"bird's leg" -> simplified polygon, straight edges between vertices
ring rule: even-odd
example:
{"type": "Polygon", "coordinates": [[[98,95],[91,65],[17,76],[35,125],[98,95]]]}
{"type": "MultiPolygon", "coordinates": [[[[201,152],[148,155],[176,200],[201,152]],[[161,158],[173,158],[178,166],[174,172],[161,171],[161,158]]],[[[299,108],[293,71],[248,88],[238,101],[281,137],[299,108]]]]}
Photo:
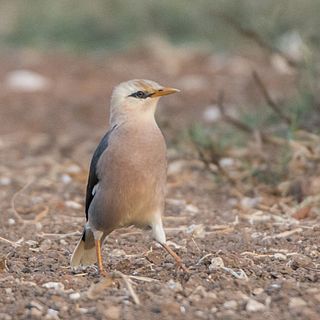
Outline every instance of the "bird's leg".
{"type": "Polygon", "coordinates": [[[99,272],[101,275],[105,275],[107,274],[103,267],[102,261],[101,248],[101,240],[103,233],[99,231],[95,231],[94,234],[95,241],[95,245],[97,260],[98,268],[99,272]]]}
{"type": "Polygon", "coordinates": [[[156,215],[157,219],[151,226],[153,234],[153,238],[159,243],[160,243],[163,248],[173,257],[177,264],[183,271],[188,273],[189,271],[182,261],[182,260],[166,243],[166,238],[162,223],[161,217],[161,213],[160,215],[156,215]]]}
{"type": "Polygon", "coordinates": [[[177,264],[184,272],[189,273],[189,271],[187,267],[185,265],[180,257],[165,243],[160,243],[165,250],[173,257],[177,264]]]}

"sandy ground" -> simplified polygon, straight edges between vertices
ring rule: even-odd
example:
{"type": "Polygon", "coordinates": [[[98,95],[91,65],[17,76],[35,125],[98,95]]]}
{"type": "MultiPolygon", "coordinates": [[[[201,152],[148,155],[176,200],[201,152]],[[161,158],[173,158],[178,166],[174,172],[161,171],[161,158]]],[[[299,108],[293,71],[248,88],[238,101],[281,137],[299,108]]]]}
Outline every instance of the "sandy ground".
{"type": "MultiPolygon", "coordinates": [[[[230,103],[255,101],[257,95],[250,80],[251,66],[243,57],[233,57],[228,60],[204,54],[194,54],[173,50],[158,57],[149,47],[149,54],[136,52],[126,56],[98,56],[93,58],[38,54],[31,51],[3,54],[0,63],[0,135],[0,208],[1,212],[0,241],[0,319],[256,319],[319,319],[320,310],[319,259],[320,216],[316,215],[300,220],[294,219],[284,211],[271,211],[245,210],[234,205],[227,186],[210,176],[196,156],[184,151],[176,142],[184,136],[184,130],[195,120],[202,121],[202,112],[216,97],[218,91],[223,88],[230,103]],[[104,264],[111,278],[100,278],[95,267],[74,271],[69,268],[69,260],[85,221],[83,206],[88,164],[96,144],[107,127],[107,103],[112,87],[119,82],[136,77],[151,78],[164,84],[181,88],[184,93],[164,100],[157,116],[168,142],[169,158],[168,195],[164,222],[169,242],[191,271],[188,275],[177,269],[171,257],[152,241],[149,233],[131,228],[116,231],[107,239],[103,249],[104,264]],[[9,84],[8,73],[20,69],[33,70],[48,79],[41,91],[26,92],[9,84]]],[[[290,82],[290,77],[271,72],[266,75],[276,90],[280,82],[284,88],[290,82]]],[[[267,203],[265,207],[274,207],[275,203],[267,203]]]]}

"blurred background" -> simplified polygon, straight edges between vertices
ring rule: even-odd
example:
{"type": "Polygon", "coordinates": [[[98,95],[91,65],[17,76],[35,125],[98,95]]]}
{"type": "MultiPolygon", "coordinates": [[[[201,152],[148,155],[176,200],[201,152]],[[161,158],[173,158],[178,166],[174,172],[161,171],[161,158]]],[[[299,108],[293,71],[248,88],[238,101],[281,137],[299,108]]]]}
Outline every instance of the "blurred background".
{"type": "Polygon", "coordinates": [[[4,256],[0,256],[0,272],[9,272],[17,279],[14,289],[11,275],[7,277],[6,305],[2,312],[24,315],[23,318],[73,318],[92,314],[102,318],[119,319],[119,310],[111,317],[107,308],[112,304],[125,311],[129,319],[165,317],[166,312],[177,319],[207,319],[206,314],[218,319],[254,318],[257,310],[263,319],[319,319],[319,288],[320,150],[320,54],[320,0],[314,0],[142,0],[138,1],[126,0],[0,0],[0,240],[4,256]],[[98,142],[108,127],[108,109],[112,88],[119,83],[134,78],[144,78],[181,89],[180,93],[161,99],[156,118],[168,143],[168,199],[164,223],[170,239],[193,273],[189,280],[175,275],[169,260],[160,266],[159,250],[149,250],[150,239],[130,229],[113,233],[108,240],[105,257],[107,268],[129,274],[139,271],[141,275],[160,279],[159,283],[140,282],[136,292],[143,300],[142,309],[133,307],[125,296],[125,288],[100,291],[104,298],[96,301],[86,299],[86,292],[97,281],[95,270],[74,277],[67,264],[84,222],[84,196],[90,158],[98,142]],[[68,300],[69,291],[50,292],[41,285],[47,281],[63,281],[66,289],[81,290],[80,303],[68,300]],[[46,316],[47,308],[52,312],[61,312],[46,316]],[[45,306],[41,312],[37,299],[45,306]],[[140,256],[147,251],[148,260],[140,256]],[[147,317],[141,310],[149,312],[147,317]]]}
{"type": "MultiPolygon", "coordinates": [[[[193,3],[186,1],[141,1],[134,3],[128,0],[107,1],[99,0],[86,1],[78,0],[52,1],[46,0],[14,1],[0,1],[0,45],[1,49],[0,70],[0,108],[1,134],[21,134],[23,138],[47,147],[54,147],[74,158],[80,158],[73,153],[78,140],[90,146],[82,147],[88,151],[106,128],[108,103],[112,87],[120,82],[133,78],[146,78],[180,88],[182,93],[163,100],[159,109],[158,119],[170,145],[193,157],[200,151],[209,163],[217,162],[231,147],[248,147],[248,142],[260,140],[265,143],[265,136],[272,135],[276,139],[293,139],[300,129],[318,134],[320,121],[319,88],[319,71],[320,21],[316,14],[320,9],[320,3],[316,0],[301,1],[297,0],[265,1],[246,0],[238,1],[215,1],[203,0],[193,3]]],[[[291,157],[287,148],[284,156],[281,151],[276,168],[270,169],[275,177],[288,174],[286,168],[291,157]]],[[[274,144],[267,141],[267,146],[274,144]]]]}
{"type": "MultiPolygon", "coordinates": [[[[1,86],[0,91],[0,131],[4,141],[9,137],[20,142],[28,141],[27,153],[42,153],[52,148],[66,158],[77,159],[86,168],[90,153],[107,126],[108,102],[113,86],[132,78],[147,78],[181,89],[181,94],[163,100],[158,111],[158,119],[172,149],[187,158],[200,158],[213,174],[221,172],[219,161],[240,149],[251,150],[254,156],[269,149],[276,150],[263,157],[255,164],[246,158],[251,167],[248,173],[273,186],[292,175],[289,168],[296,152],[291,145],[293,140],[310,139],[320,131],[319,72],[320,21],[316,14],[320,9],[319,0],[305,0],[257,1],[253,0],[231,1],[200,1],[193,3],[186,1],[141,1],[134,3],[128,0],[107,1],[97,0],[90,1],[74,0],[57,1],[41,0],[19,1],[0,1],[0,44],[1,48],[0,71],[1,86]]],[[[307,166],[293,163],[293,167],[307,166]]]]}

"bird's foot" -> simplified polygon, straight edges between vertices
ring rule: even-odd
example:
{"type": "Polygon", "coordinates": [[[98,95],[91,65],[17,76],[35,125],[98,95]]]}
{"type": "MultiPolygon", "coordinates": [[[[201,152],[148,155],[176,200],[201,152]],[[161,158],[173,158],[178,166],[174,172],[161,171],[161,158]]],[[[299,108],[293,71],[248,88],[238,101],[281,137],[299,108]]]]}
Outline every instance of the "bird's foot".
{"type": "Polygon", "coordinates": [[[189,269],[187,268],[180,257],[166,244],[161,244],[166,251],[173,257],[176,262],[177,266],[182,269],[185,273],[190,273],[189,269]]]}

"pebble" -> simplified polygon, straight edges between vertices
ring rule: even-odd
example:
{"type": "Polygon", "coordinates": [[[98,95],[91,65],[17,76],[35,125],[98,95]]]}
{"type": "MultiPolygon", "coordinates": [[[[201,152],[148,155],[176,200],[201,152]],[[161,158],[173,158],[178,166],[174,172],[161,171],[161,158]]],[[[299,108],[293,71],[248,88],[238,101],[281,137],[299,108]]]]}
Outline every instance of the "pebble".
{"type": "Polygon", "coordinates": [[[246,305],[246,311],[251,312],[256,312],[261,311],[266,309],[265,305],[253,299],[249,299],[246,305]]]}
{"type": "Polygon", "coordinates": [[[47,282],[42,285],[42,287],[44,287],[48,289],[61,290],[63,291],[64,289],[64,285],[62,283],[58,282],[47,282]]]}
{"type": "Polygon", "coordinates": [[[11,225],[15,225],[16,223],[16,221],[14,219],[10,218],[8,220],[8,224],[11,225]]]}
{"type": "Polygon", "coordinates": [[[255,198],[245,197],[243,198],[242,198],[241,202],[241,206],[245,208],[252,208],[256,207],[259,203],[260,202],[260,198],[255,198]]]}
{"type": "Polygon", "coordinates": [[[65,184],[67,184],[71,182],[72,181],[72,177],[71,179],[70,175],[66,174],[63,174],[61,177],[62,182],[65,184]]]}
{"type": "Polygon", "coordinates": [[[309,266],[313,264],[311,259],[308,257],[304,255],[300,254],[297,254],[293,256],[292,257],[288,264],[291,268],[295,270],[299,268],[304,268],[309,266]]]}
{"type": "Polygon", "coordinates": [[[68,200],[70,201],[66,201],[65,203],[67,207],[74,209],[81,209],[82,207],[82,205],[74,201],[68,200]]]}
{"type": "Polygon", "coordinates": [[[288,257],[284,254],[280,253],[275,253],[274,256],[275,259],[281,261],[285,261],[287,258],[288,257]]]}
{"type": "Polygon", "coordinates": [[[47,89],[50,83],[49,79],[46,78],[40,74],[30,70],[20,69],[9,72],[6,76],[5,81],[6,86],[12,89],[17,91],[32,92],[47,89]]]}
{"type": "Polygon", "coordinates": [[[222,305],[227,309],[236,309],[238,305],[236,301],[234,300],[229,300],[231,301],[227,301],[222,305]]]}
{"type": "Polygon", "coordinates": [[[41,319],[42,317],[42,311],[36,308],[37,307],[33,307],[31,308],[29,313],[32,319],[36,318],[41,319]]]}
{"type": "Polygon", "coordinates": [[[81,296],[79,292],[74,292],[76,293],[71,293],[69,296],[70,299],[73,300],[78,300],[81,296]]]}
{"type": "Polygon", "coordinates": [[[294,297],[290,299],[289,303],[289,307],[290,309],[299,308],[306,306],[307,304],[302,298],[298,297],[294,297]]]}
{"type": "Polygon", "coordinates": [[[168,287],[176,292],[183,291],[182,285],[178,282],[176,282],[172,279],[168,281],[167,284],[168,287]]]}
{"type": "Polygon", "coordinates": [[[189,204],[185,206],[186,211],[187,211],[194,214],[199,212],[199,209],[195,206],[191,204],[189,204]]]}
{"type": "Polygon", "coordinates": [[[52,241],[50,239],[46,239],[43,241],[42,242],[39,248],[41,252],[42,250],[43,252],[48,250],[51,246],[52,245],[52,241]]]}
{"type": "Polygon", "coordinates": [[[220,257],[215,257],[211,259],[211,264],[209,265],[209,269],[210,271],[222,268],[224,267],[224,263],[222,258],[220,257]]]}
{"type": "Polygon", "coordinates": [[[195,225],[197,224],[192,224],[186,229],[186,233],[188,234],[192,234],[193,237],[199,238],[203,238],[205,237],[205,233],[204,226],[201,224],[195,225]]]}
{"type": "Polygon", "coordinates": [[[262,288],[256,288],[251,292],[255,295],[259,295],[264,292],[264,289],[262,288]]]}
{"type": "Polygon", "coordinates": [[[12,293],[12,288],[5,288],[5,291],[7,295],[11,295],[12,293]]]}
{"type": "Polygon", "coordinates": [[[0,185],[5,186],[9,185],[12,181],[10,178],[6,177],[2,177],[1,179],[0,177],[0,185]]]}
{"type": "Polygon", "coordinates": [[[218,308],[216,307],[212,307],[210,310],[211,313],[216,313],[218,310],[218,308]]]}
{"type": "Polygon", "coordinates": [[[221,113],[219,109],[216,105],[211,105],[213,106],[209,106],[204,110],[203,114],[203,118],[205,121],[210,123],[218,121],[221,117],[221,113]]]}
{"type": "Polygon", "coordinates": [[[45,317],[45,319],[50,320],[57,320],[59,319],[58,312],[57,310],[51,309],[49,308],[45,317]]]}

